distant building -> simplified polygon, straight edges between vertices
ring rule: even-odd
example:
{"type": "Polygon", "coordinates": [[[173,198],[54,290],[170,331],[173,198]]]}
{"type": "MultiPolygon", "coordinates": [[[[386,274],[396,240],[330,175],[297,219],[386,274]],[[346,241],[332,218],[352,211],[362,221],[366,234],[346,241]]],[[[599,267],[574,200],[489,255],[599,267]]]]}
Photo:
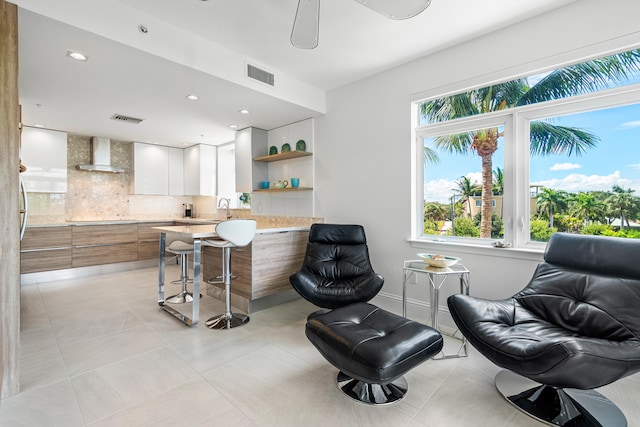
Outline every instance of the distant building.
{"type": "MultiPolygon", "coordinates": [[[[470,196],[470,203],[468,203],[466,198],[462,199],[462,216],[473,217],[480,214],[482,205],[481,196],[470,196]],[[471,208],[469,213],[469,204],[471,208]]],[[[492,211],[498,215],[502,220],[503,216],[503,195],[492,195],[492,211]]],[[[531,192],[530,203],[530,215],[535,215],[537,212],[537,189],[531,192]]]]}

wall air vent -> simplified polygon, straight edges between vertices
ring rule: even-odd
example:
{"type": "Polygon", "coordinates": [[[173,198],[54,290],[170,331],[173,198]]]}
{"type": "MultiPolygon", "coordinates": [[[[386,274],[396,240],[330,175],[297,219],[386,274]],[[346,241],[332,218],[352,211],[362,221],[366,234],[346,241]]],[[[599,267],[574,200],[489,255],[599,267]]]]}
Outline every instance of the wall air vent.
{"type": "Polygon", "coordinates": [[[249,64],[247,64],[247,77],[254,79],[267,84],[274,87],[274,74],[270,73],[266,71],[249,64]]]}
{"type": "Polygon", "coordinates": [[[114,114],[111,118],[111,120],[128,123],[134,124],[138,124],[142,122],[144,120],[142,119],[136,118],[123,115],[119,114],[114,114]]]}

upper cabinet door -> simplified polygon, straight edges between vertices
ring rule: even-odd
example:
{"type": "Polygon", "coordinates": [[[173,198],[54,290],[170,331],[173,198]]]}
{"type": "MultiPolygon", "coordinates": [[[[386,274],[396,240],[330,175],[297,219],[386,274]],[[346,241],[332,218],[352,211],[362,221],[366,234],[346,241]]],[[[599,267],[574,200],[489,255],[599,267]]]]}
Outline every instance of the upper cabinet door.
{"type": "Polygon", "coordinates": [[[168,150],[169,157],[168,170],[168,187],[169,195],[174,196],[184,196],[184,149],[169,147],[168,150]]]}
{"type": "Polygon", "coordinates": [[[169,160],[168,147],[135,142],[133,146],[134,182],[134,194],[157,195],[168,195],[168,174],[169,160]]]}
{"type": "Polygon", "coordinates": [[[216,147],[200,144],[184,149],[184,183],[185,195],[190,196],[216,196],[216,147]]]}
{"type": "Polygon", "coordinates": [[[27,192],[66,193],[67,189],[67,133],[58,131],[29,127],[23,127],[21,141],[21,159],[27,170],[22,174],[27,192]]]}
{"type": "Polygon", "coordinates": [[[268,142],[267,131],[256,128],[247,128],[236,132],[235,139],[235,156],[236,192],[251,192],[255,189],[259,188],[259,183],[268,179],[268,174],[267,165],[263,163],[253,161],[254,158],[266,155],[268,151],[267,142],[268,142]]]}

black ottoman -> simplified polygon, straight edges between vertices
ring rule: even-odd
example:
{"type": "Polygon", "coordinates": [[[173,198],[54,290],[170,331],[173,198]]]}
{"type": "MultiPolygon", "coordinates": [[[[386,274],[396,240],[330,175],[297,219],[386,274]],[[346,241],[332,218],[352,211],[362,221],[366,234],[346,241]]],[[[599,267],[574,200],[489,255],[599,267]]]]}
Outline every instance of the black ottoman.
{"type": "Polygon", "coordinates": [[[407,383],[403,376],[406,372],[430,358],[442,349],[443,339],[440,333],[432,328],[389,312],[367,303],[356,303],[328,311],[318,311],[308,316],[305,330],[306,336],[325,358],[329,362],[341,371],[338,375],[338,385],[343,392],[352,398],[365,403],[374,404],[382,404],[394,402],[404,397],[408,388],[407,383]]]}

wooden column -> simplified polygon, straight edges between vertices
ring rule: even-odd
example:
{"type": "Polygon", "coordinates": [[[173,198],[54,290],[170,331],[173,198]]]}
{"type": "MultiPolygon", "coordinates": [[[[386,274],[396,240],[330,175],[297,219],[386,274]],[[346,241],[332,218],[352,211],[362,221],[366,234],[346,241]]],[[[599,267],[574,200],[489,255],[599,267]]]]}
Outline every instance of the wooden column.
{"type": "Polygon", "coordinates": [[[0,343],[0,375],[2,379],[0,386],[0,397],[6,397],[19,392],[20,307],[19,234],[19,145],[20,136],[19,123],[20,118],[18,92],[18,10],[16,5],[0,0],[0,176],[0,343]]]}

